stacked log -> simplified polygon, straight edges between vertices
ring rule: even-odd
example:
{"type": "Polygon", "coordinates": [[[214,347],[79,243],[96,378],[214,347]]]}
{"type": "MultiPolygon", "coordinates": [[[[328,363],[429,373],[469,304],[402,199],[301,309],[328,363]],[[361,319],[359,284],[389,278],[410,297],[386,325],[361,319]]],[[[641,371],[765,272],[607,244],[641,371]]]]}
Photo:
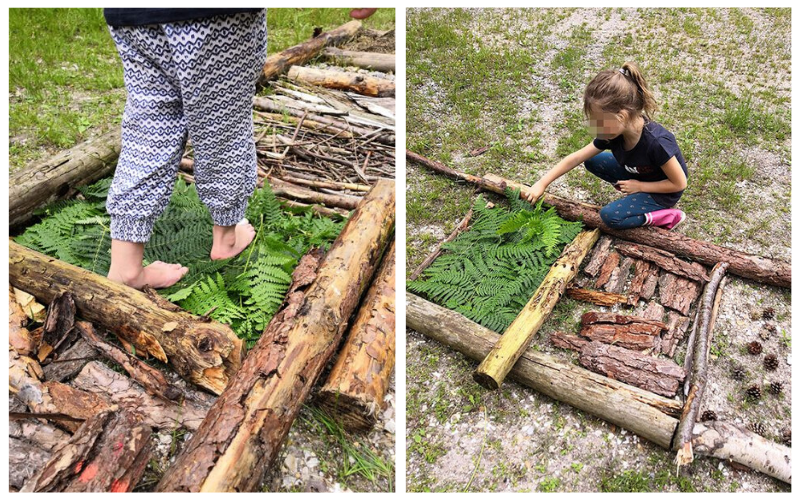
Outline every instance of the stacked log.
{"type": "Polygon", "coordinates": [[[358,73],[318,69],[299,66],[292,66],[288,73],[288,79],[323,87],[354,92],[364,95],[376,97],[386,97],[395,95],[395,86],[394,82],[386,79],[368,76],[358,73]]]}

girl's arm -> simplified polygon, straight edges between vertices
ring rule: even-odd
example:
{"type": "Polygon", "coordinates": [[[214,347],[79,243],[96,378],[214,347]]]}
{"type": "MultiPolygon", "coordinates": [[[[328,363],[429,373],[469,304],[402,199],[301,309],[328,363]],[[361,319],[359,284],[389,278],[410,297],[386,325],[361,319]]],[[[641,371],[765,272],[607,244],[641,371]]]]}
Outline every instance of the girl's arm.
{"type": "Polygon", "coordinates": [[[617,184],[622,192],[626,194],[632,194],[637,192],[654,193],[672,193],[684,190],[687,186],[687,178],[677,158],[673,156],[661,167],[668,179],[652,182],[644,182],[636,180],[620,181],[617,184]]]}
{"type": "Polygon", "coordinates": [[[542,176],[526,193],[522,194],[523,198],[533,203],[541,197],[545,190],[551,183],[577,166],[587,160],[603,152],[591,143],[579,150],[572,153],[564,158],[554,167],[542,176]]]}

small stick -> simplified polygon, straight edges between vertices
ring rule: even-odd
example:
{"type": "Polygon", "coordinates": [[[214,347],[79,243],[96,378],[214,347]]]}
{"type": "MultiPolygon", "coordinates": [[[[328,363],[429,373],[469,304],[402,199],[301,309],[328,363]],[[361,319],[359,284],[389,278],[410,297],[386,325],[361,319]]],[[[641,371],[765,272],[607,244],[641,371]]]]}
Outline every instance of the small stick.
{"type": "Polygon", "coordinates": [[[419,265],[409,278],[411,280],[416,280],[421,274],[441,253],[443,245],[454,240],[456,237],[468,227],[473,211],[472,207],[470,209],[462,220],[457,225],[451,234],[437,245],[433,252],[419,265]]]}

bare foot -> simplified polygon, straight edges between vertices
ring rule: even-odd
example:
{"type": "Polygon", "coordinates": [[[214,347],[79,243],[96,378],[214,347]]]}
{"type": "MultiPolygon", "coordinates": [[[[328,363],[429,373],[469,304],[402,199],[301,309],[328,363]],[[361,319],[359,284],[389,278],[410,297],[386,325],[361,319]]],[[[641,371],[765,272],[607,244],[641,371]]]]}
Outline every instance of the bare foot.
{"type": "Polygon", "coordinates": [[[184,267],[179,264],[172,264],[156,261],[145,267],[131,272],[109,273],[108,278],[112,280],[129,286],[136,289],[140,289],[147,285],[153,288],[165,288],[174,284],[178,281],[188,272],[188,268],[184,267]]]}
{"type": "Polygon", "coordinates": [[[256,232],[252,225],[245,220],[234,226],[219,226],[215,225],[213,229],[213,243],[210,258],[213,260],[218,260],[230,258],[239,254],[253,241],[256,232]]]}

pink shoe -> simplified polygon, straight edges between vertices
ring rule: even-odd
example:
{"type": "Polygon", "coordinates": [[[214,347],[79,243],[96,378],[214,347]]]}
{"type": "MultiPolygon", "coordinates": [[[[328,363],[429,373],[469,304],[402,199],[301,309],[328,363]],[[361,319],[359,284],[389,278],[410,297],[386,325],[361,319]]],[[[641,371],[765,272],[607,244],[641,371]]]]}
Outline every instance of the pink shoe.
{"type": "Polygon", "coordinates": [[[650,225],[663,228],[668,230],[672,230],[685,221],[686,215],[684,212],[678,209],[671,208],[669,209],[664,209],[644,214],[646,220],[644,225],[650,225]]]}

